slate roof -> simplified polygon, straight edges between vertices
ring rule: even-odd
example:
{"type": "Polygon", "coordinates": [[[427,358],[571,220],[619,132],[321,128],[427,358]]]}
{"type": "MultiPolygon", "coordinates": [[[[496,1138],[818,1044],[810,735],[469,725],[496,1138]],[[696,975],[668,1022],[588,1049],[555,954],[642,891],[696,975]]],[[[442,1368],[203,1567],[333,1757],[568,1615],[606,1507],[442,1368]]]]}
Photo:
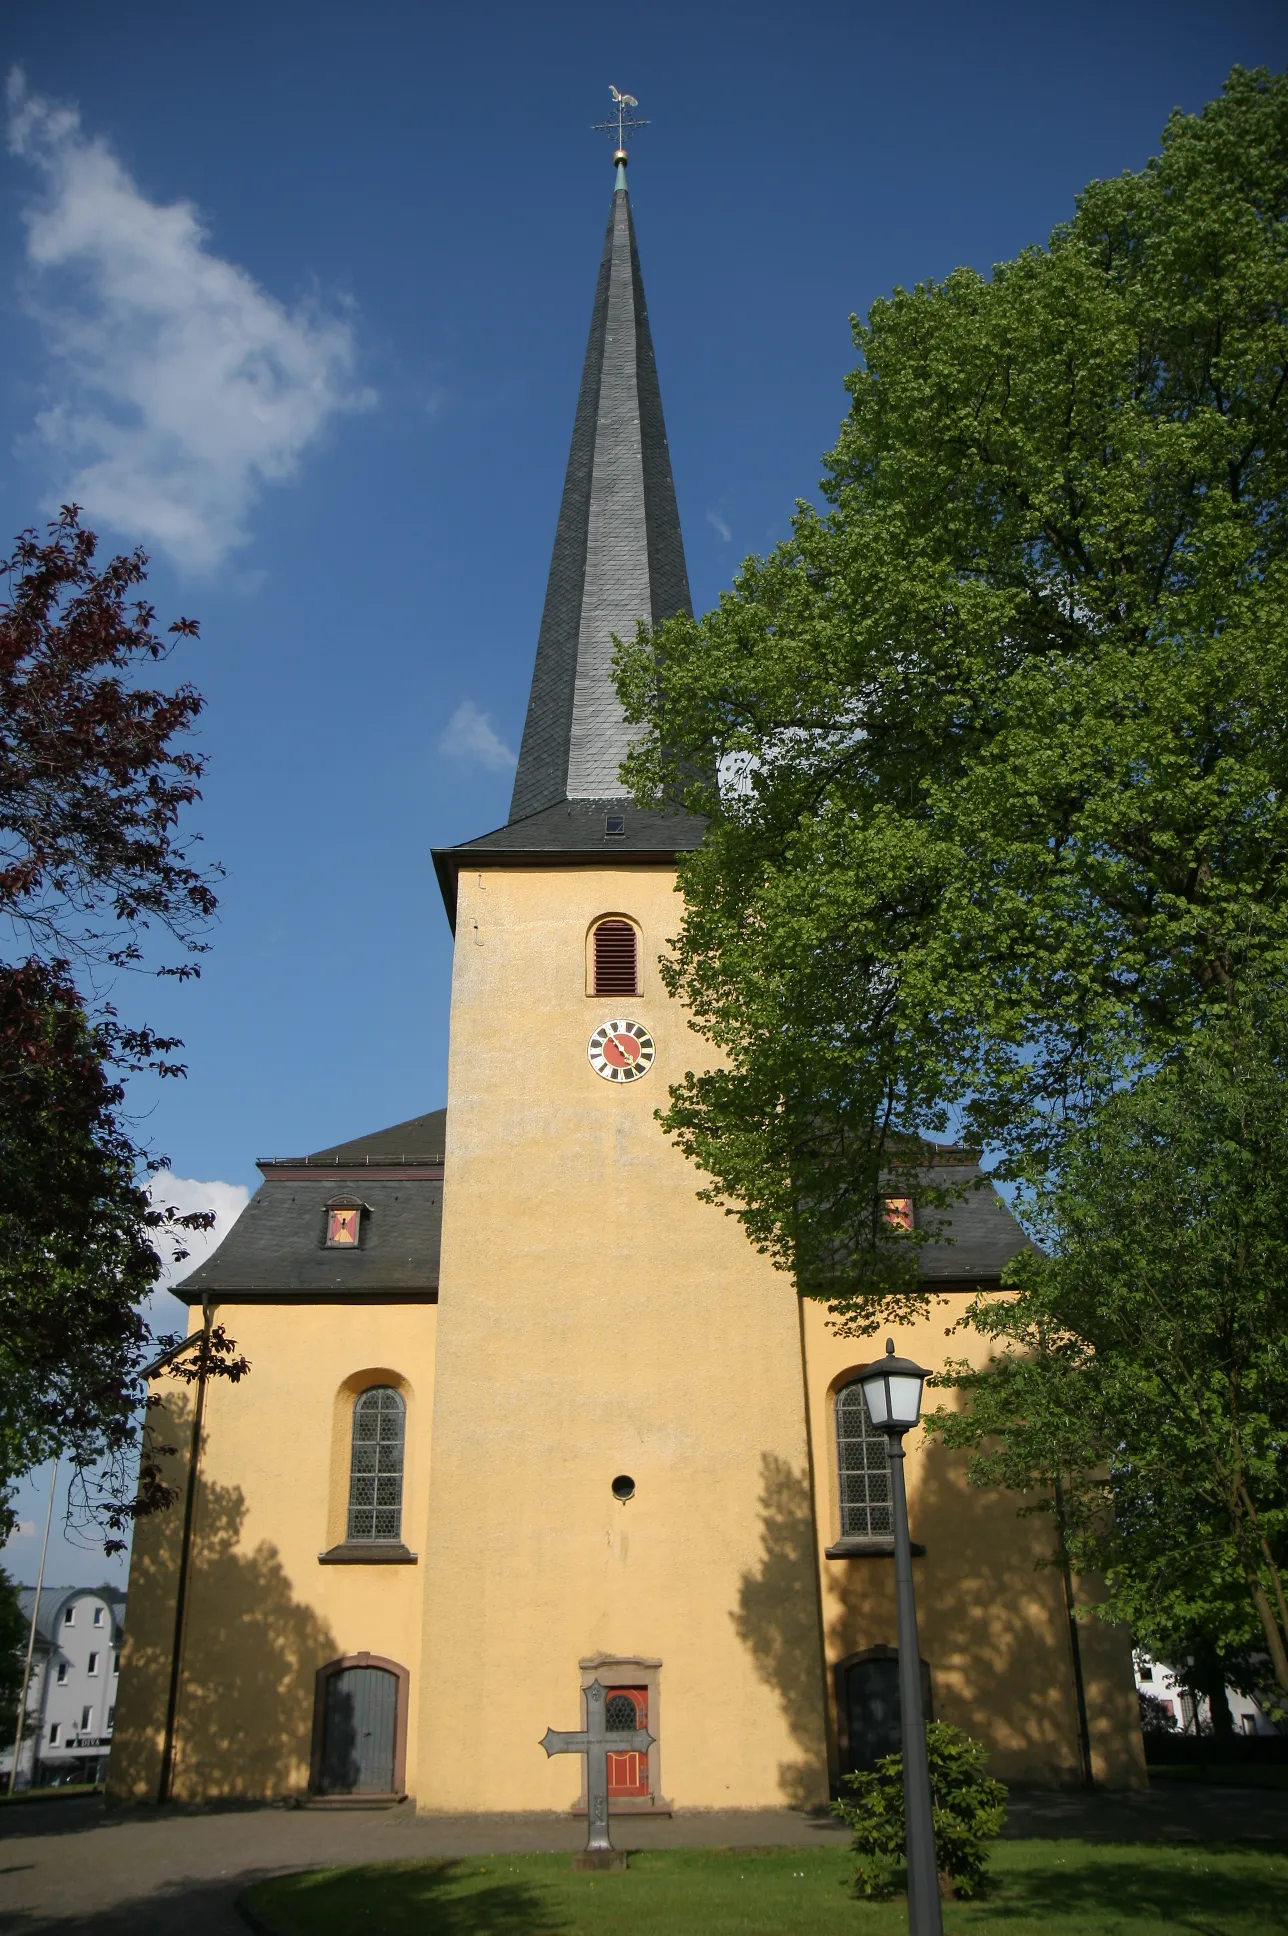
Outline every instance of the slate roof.
{"type": "MultiPolygon", "coordinates": [[[[316,1166],[328,1163],[370,1163],[395,1159],[406,1162],[427,1161],[442,1163],[445,1148],[446,1108],[440,1108],[384,1129],[324,1149],[298,1161],[316,1166]]],[[[274,1163],[290,1163],[296,1159],[277,1158],[263,1160],[274,1163]]]]}
{"type": "Polygon", "coordinates": [[[222,1302],[305,1302],[361,1299],[435,1301],[438,1287],[446,1110],[440,1109],[305,1156],[262,1158],[258,1164],[265,1180],[221,1243],[174,1291],[185,1303],[196,1304],[206,1295],[222,1302]],[[355,1196],[364,1206],[360,1244],[352,1249],[328,1248],[325,1243],[327,1200],[341,1194],[355,1196]]]}
{"type": "MultiPolygon", "coordinates": [[[[94,1587],[54,1587],[41,1589],[39,1609],[36,1620],[37,1640],[50,1647],[58,1646],[62,1611],[68,1602],[81,1595],[94,1594],[109,1606],[113,1623],[112,1639],[118,1642],[123,1633],[126,1599],[126,1590],[114,1585],[102,1584],[94,1587]]],[[[36,1588],[20,1586],[16,1594],[24,1631],[30,1623],[36,1588]]]]}
{"type": "Polygon", "coordinates": [[[665,858],[700,845],[703,823],[690,816],[640,815],[622,795],[619,770],[638,729],[627,727],[611,676],[613,636],[631,639],[640,620],[652,623],[692,608],[659,385],[623,164],[618,169],[599,274],[508,825],[433,857],[450,919],[455,920],[455,877],[460,866],[488,855],[513,864],[535,856],[665,858]],[[604,838],[604,815],[608,810],[627,814],[627,836],[604,838]]]}
{"type": "Polygon", "coordinates": [[[934,1164],[933,1177],[937,1184],[973,1183],[961,1200],[943,1209],[929,1208],[923,1215],[940,1227],[947,1241],[923,1245],[919,1255],[921,1281],[944,1288],[956,1285],[987,1286],[999,1282],[1004,1263],[1030,1243],[1004,1200],[990,1184],[974,1158],[958,1162],[950,1160],[957,1152],[947,1148],[934,1164]]]}
{"type": "Polygon", "coordinates": [[[594,800],[621,794],[618,771],[631,740],[611,678],[612,635],[631,638],[640,619],[652,622],[692,609],[660,393],[624,167],[620,165],[604,245],[509,820],[519,821],[566,798],[594,800]]]}

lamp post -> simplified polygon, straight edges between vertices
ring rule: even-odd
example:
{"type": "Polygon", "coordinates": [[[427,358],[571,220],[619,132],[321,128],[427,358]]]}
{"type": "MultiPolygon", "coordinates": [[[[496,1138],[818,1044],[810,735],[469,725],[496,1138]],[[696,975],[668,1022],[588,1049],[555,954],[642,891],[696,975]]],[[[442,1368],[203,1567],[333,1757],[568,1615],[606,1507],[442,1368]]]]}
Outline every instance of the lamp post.
{"type": "Polygon", "coordinates": [[[942,1921],[920,1672],[920,1659],[904,1472],[904,1434],[918,1424],[926,1370],[912,1361],[895,1355],[893,1339],[888,1339],[884,1358],[875,1360],[859,1375],[873,1426],[887,1435],[891,1475],[895,1549],[899,1678],[910,1936],[942,1936],[942,1921]]]}

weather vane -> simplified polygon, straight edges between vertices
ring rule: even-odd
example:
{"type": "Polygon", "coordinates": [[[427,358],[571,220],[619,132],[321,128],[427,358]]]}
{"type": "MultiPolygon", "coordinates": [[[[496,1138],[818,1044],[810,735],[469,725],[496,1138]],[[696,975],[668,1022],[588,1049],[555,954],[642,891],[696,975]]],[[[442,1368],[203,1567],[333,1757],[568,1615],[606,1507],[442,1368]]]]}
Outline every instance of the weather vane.
{"type": "Polygon", "coordinates": [[[646,119],[633,117],[629,111],[639,106],[636,96],[623,92],[610,84],[610,93],[613,104],[610,119],[594,125],[592,131],[615,134],[617,142],[617,154],[625,159],[625,137],[628,132],[649,125],[646,119]]]}

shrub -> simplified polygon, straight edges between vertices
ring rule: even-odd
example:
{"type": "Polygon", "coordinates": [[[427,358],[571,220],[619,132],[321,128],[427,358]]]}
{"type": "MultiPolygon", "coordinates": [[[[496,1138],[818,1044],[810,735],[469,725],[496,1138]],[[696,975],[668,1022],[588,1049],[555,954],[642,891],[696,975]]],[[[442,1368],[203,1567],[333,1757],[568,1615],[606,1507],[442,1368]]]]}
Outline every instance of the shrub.
{"type": "Polygon", "coordinates": [[[1178,1730],[1173,1704],[1143,1691],[1138,1690],[1138,1699],[1142,1732],[1149,1737],[1176,1734],[1178,1730]]]}
{"type": "MultiPolygon", "coordinates": [[[[999,1834],[1005,1819],[1006,1789],[986,1772],[986,1750],[960,1730],[943,1723],[931,1723],[926,1729],[936,1847],[942,1889],[958,1899],[979,1894],[986,1882],[988,1842],[999,1834]]],[[[832,1810],[854,1831],[852,1847],[856,1855],[855,1894],[872,1899],[884,1899],[906,1887],[905,1826],[902,1756],[896,1753],[882,1758],[873,1770],[843,1778],[853,1797],[832,1803],[832,1810]]]]}

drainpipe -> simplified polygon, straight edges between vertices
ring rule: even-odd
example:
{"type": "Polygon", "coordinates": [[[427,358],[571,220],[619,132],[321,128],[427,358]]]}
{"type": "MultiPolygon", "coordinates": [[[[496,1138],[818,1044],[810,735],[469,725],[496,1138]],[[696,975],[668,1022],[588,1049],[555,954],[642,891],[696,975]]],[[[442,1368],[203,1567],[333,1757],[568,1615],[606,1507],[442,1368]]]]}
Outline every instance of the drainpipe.
{"type": "Polygon", "coordinates": [[[1084,1787],[1091,1788],[1095,1785],[1093,1773],[1084,1677],[1073,1583],[1067,1548],[1065,1506],[1062,1482],[1057,1472],[1054,1482],[1054,1497],[1059,1534],[1061,1570],[1069,1636],[1077,1713],[1079,1753],[1084,1787]]]}

